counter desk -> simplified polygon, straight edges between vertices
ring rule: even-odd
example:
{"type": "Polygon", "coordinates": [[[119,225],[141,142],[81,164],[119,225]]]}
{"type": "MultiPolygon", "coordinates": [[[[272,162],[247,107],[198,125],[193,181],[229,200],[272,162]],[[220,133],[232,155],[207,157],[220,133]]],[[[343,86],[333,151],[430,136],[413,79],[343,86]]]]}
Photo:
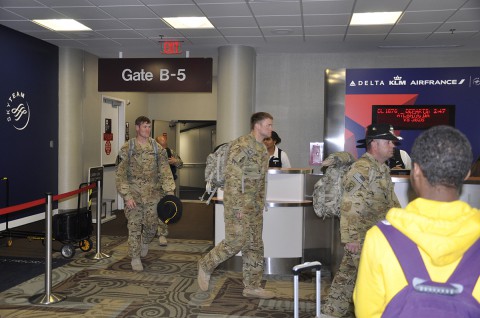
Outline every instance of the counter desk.
{"type": "MultiPolygon", "coordinates": [[[[312,207],[312,199],[306,199],[306,178],[313,170],[309,168],[292,168],[282,169],[277,168],[268,170],[266,199],[267,207],[264,211],[263,242],[264,240],[265,274],[289,273],[294,265],[298,264],[302,261],[304,245],[304,211],[306,207],[312,207]]],[[[215,203],[215,246],[225,238],[224,210],[221,190],[217,198],[213,199],[215,203]]],[[[242,271],[242,266],[241,252],[220,266],[229,270],[242,271]]]]}
{"type": "MultiPolygon", "coordinates": [[[[470,177],[464,181],[461,192],[460,200],[469,203],[472,207],[480,208],[480,177],[470,177]]],[[[402,176],[392,176],[392,180],[395,186],[394,190],[401,205],[403,208],[411,201],[418,197],[417,196],[410,184],[408,175],[402,176]]]]}

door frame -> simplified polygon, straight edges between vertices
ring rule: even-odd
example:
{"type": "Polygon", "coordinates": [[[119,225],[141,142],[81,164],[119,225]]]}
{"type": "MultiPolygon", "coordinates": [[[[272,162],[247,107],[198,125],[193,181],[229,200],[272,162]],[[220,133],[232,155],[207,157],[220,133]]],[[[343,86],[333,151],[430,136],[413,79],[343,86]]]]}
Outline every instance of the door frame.
{"type": "MultiPolygon", "coordinates": [[[[104,103],[111,103],[113,107],[117,107],[118,111],[118,130],[116,134],[119,137],[114,139],[117,143],[117,147],[118,151],[125,142],[126,127],[125,126],[126,122],[125,107],[127,103],[126,100],[106,95],[102,95],[101,102],[102,108],[104,103]]],[[[117,209],[121,210],[124,209],[124,204],[123,200],[120,195],[115,189],[116,194],[117,209]]],[[[102,162],[102,157],[101,157],[103,149],[103,145],[101,141],[100,146],[100,162],[102,162]]],[[[105,119],[101,118],[102,122],[105,119]]],[[[100,133],[103,134],[103,132],[100,133]]]]}

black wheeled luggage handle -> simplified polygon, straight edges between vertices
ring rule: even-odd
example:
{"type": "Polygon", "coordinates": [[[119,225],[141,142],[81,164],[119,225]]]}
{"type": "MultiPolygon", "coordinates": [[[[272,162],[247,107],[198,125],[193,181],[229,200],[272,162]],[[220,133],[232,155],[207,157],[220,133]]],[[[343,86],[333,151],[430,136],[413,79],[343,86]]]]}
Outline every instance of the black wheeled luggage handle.
{"type": "Polygon", "coordinates": [[[321,291],[321,263],[317,261],[307,262],[297,265],[292,268],[292,272],[294,276],[294,318],[299,318],[299,274],[304,271],[316,269],[316,317],[319,318],[320,316],[320,311],[321,305],[320,301],[321,291]]]}

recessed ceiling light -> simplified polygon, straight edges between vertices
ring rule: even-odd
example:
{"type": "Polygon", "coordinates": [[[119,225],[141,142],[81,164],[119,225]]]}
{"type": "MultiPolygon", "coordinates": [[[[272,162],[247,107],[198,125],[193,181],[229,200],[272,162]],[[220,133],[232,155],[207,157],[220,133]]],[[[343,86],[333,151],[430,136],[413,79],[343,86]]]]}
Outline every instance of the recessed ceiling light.
{"type": "Polygon", "coordinates": [[[271,31],[273,34],[282,35],[287,35],[293,33],[293,30],[291,29],[275,29],[271,31]]]}
{"type": "Polygon", "coordinates": [[[397,20],[398,20],[402,13],[400,10],[395,12],[372,12],[358,13],[354,13],[351,20],[350,25],[384,25],[395,24],[397,20]]]}
{"type": "Polygon", "coordinates": [[[91,31],[91,29],[75,20],[71,19],[36,19],[31,21],[43,27],[56,31],[91,31]]]}
{"type": "Polygon", "coordinates": [[[214,28],[214,27],[206,17],[169,17],[167,18],[163,18],[166,22],[174,28],[177,29],[205,29],[214,28]]]}
{"type": "Polygon", "coordinates": [[[464,45],[453,44],[451,45],[443,44],[439,44],[441,45],[384,45],[378,46],[378,48],[385,49],[393,49],[412,48],[447,48],[460,47],[464,45]]]}

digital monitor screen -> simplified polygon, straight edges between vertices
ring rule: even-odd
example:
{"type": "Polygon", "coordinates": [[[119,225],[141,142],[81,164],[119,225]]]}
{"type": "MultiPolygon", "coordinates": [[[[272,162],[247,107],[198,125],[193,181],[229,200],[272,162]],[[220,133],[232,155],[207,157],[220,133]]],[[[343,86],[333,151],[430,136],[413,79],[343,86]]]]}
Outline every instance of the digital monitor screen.
{"type": "Polygon", "coordinates": [[[455,105],[372,105],[372,123],[385,123],[393,125],[394,129],[399,130],[418,130],[427,129],[433,126],[442,125],[449,125],[453,127],[455,126],[455,105]]]}

